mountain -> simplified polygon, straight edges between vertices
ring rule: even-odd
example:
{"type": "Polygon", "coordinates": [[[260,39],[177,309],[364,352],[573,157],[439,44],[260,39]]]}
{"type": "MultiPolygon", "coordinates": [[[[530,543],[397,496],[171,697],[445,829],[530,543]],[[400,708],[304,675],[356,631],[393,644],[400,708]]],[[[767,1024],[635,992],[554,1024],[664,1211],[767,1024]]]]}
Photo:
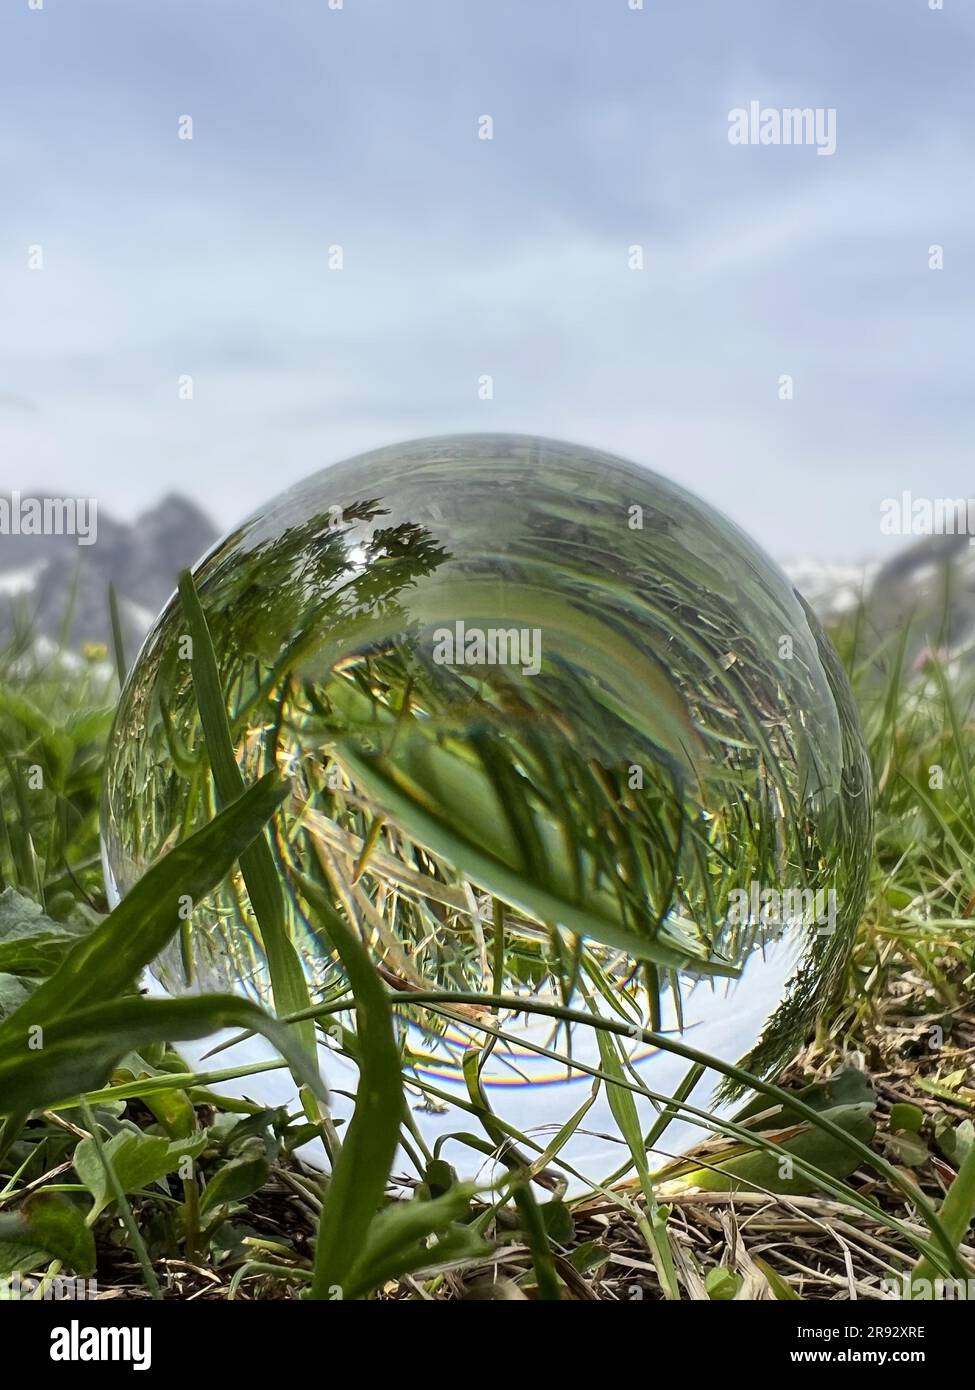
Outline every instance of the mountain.
{"type": "MultiPolygon", "coordinates": [[[[19,614],[38,636],[57,641],[70,612],[67,646],[78,649],[85,642],[112,644],[107,592],[110,581],[116,586],[127,654],[132,658],[153,620],[174,589],[179,571],[199,559],[217,539],[216,527],[196,505],[181,495],[171,493],[129,525],[98,509],[96,544],[80,546],[75,535],[0,534],[0,640],[12,633],[19,614]]],[[[889,651],[906,629],[905,668],[920,670],[931,653],[975,669],[975,548],[966,534],[931,533],[900,550],[885,564],[825,565],[809,559],[785,566],[788,577],[827,625],[865,601],[864,639],[879,651],[889,651]]]]}
{"type": "Polygon", "coordinates": [[[785,571],[794,586],[813,609],[822,622],[828,624],[855,608],[872,587],[878,568],[875,562],[849,565],[825,564],[810,559],[784,565],[785,571]]]}
{"type": "Polygon", "coordinates": [[[898,550],[888,561],[854,566],[820,565],[808,561],[785,566],[787,575],[827,626],[863,601],[860,650],[874,652],[877,671],[888,670],[903,646],[903,669],[906,674],[923,672],[934,655],[955,672],[975,672],[975,542],[964,532],[939,531],[928,534],[898,550]]]}
{"type": "Polygon", "coordinates": [[[38,636],[57,641],[68,622],[67,645],[74,648],[89,642],[112,645],[107,586],[115,584],[127,653],[131,658],[160,609],[174,589],[179,571],[197,560],[217,539],[216,527],[198,507],[183,496],[171,493],[129,525],[98,509],[96,543],[81,546],[76,535],[0,534],[0,636],[9,636],[20,618],[38,636]]]}

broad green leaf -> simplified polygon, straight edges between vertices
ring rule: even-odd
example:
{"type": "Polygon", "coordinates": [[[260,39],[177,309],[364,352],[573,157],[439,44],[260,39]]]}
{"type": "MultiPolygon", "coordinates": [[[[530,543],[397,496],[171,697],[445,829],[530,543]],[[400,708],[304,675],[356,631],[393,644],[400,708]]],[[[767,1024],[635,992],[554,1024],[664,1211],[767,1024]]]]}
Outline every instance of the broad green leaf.
{"type": "Polygon", "coordinates": [[[38,904],[10,887],[0,893],[0,971],[13,975],[36,976],[49,974],[79,940],[79,931],[47,917],[38,904]]]}
{"type": "Polygon", "coordinates": [[[891,1131],[895,1133],[916,1134],[920,1132],[924,1119],[924,1111],[916,1105],[909,1103],[895,1103],[890,1109],[889,1123],[891,1131]]]}
{"type": "Polygon", "coordinates": [[[919,1135],[908,1132],[903,1132],[889,1135],[887,1141],[889,1149],[899,1162],[909,1167],[922,1167],[930,1157],[930,1152],[926,1143],[919,1135]]]}
{"type": "MultiPolygon", "coordinates": [[[[196,907],[230,870],[244,847],[254,839],[286,794],[289,787],[274,772],[265,777],[202,829],[175,848],[153,867],[100,925],[72,948],[54,975],[45,981],[0,1028],[0,1058],[4,1057],[12,1039],[21,1048],[28,1025],[49,1022],[60,1014],[85,1008],[101,1000],[113,1000],[131,988],[142,969],[156,957],[182,923],[181,909],[189,902],[196,907]]],[[[0,1107],[11,1108],[7,1097],[0,1090],[0,1107]]],[[[115,1054],[116,1058],[129,1049],[128,1044],[115,1054]]]]}
{"type": "MultiPolygon", "coordinates": [[[[197,1157],[206,1145],[206,1134],[201,1134],[192,1139],[173,1142],[167,1138],[122,1130],[103,1143],[105,1157],[111,1164],[125,1193],[140,1191],[175,1170],[184,1157],[197,1157]]],[[[76,1172],[94,1199],[89,1221],[112,1203],[113,1197],[104,1165],[91,1138],[80,1140],[76,1147],[73,1162],[76,1172]]]]}
{"type": "Polygon", "coordinates": [[[469,1214],[474,1187],[463,1185],[436,1199],[392,1203],[375,1217],[366,1242],[349,1269],[343,1289],[345,1299],[362,1298],[388,1280],[459,1259],[483,1257],[490,1252],[490,1246],[472,1229],[457,1225],[469,1214]],[[431,1236],[439,1237],[434,1245],[428,1243],[431,1236]]]}
{"type": "Polygon", "coordinates": [[[258,1190],[267,1182],[270,1172],[270,1166],[262,1145],[259,1151],[233,1159],[223,1164],[207,1184],[201,1203],[201,1213],[209,1213],[219,1206],[240,1201],[258,1190]]]}
{"type": "Polygon", "coordinates": [[[740,1287],[740,1280],[735,1272],[723,1266],[716,1266],[708,1270],[704,1282],[706,1291],[710,1299],[714,1301],[730,1301],[734,1299],[740,1287]]]}
{"type": "Polygon", "coordinates": [[[560,1245],[567,1246],[575,1239],[575,1227],[570,1208],[560,1199],[554,1199],[540,1205],[540,1213],[549,1239],[560,1245]]]}
{"type": "Polygon", "coordinates": [[[152,1042],[204,1038],[226,1027],[262,1033],[322,1100],[328,1095],[316,1067],[310,1062],[287,1028],[251,1002],[228,995],[204,995],[176,1000],[152,1000],[134,997],[95,1006],[56,1018],[43,1025],[40,1035],[32,1030],[38,1025],[16,1027],[21,1009],[0,1030],[0,1113],[25,1113],[72,1099],[104,1084],[121,1055],[152,1042]]]}
{"type": "Polygon", "coordinates": [[[458,817],[445,818],[419,785],[406,778],[397,764],[378,754],[367,754],[350,740],[340,742],[340,757],[352,776],[407,833],[495,896],[543,923],[549,923],[671,969],[693,968],[702,974],[735,977],[739,972],[730,964],[693,955],[667,944],[665,936],[647,936],[622,928],[618,921],[594,911],[590,904],[581,905],[539,887],[509,863],[484,849],[481,843],[468,838],[458,817]]]}
{"type": "MultiPolygon", "coordinates": [[[[170,1139],[180,1139],[192,1137],[197,1128],[195,1109],[184,1087],[172,1086],[167,1089],[154,1089],[145,1091],[142,1097],[146,1106],[165,1130],[170,1139]]],[[[124,1057],[113,1072],[112,1083],[124,1086],[128,1083],[167,1075],[157,1071],[155,1066],[137,1053],[131,1053],[124,1057]]],[[[162,1044],[146,1050],[154,1053],[161,1052],[162,1044]]]]}
{"type": "MultiPolygon", "coordinates": [[[[963,1242],[970,1225],[975,1216],[975,1145],[971,1145],[938,1211],[941,1223],[948,1236],[957,1246],[963,1242]]],[[[931,1284],[937,1276],[937,1272],[927,1257],[922,1257],[915,1266],[912,1275],[913,1286],[926,1282],[931,1284]]]]}
{"type": "Polygon", "coordinates": [[[16,975],[0,973],[0,1021],[9,1016],[28,997],[29,991],[21,980],[16,975]]]}
{"type": "MultiPolygon", "coordinates": [[[[786,1154],[747,1145],[739,1140],[717,1139],[698,1146],[692,1155],[666,1167],[657,1174],[659,1196],[664,1197],[671,1191],[692,1187],[721,1191],[749,1189],[802,1196],[818,1190],[814,1179],[805,1175],[793,1159],[815,1167],[833,1178],[846,1178],[861,1162],[856,1153],[832,1134],[812,1124],[803,1123],[785,1128],[756,1130],[756,1143],[761,1138],[778,1144],[786,1154]],[[701,1159],[706,1158],[708,1166],[702,1166],[701,1159]]],[[[873,1137],[875,1125],[872,1117],[873,1101],[866,1104],[840,1107],[821,1113],[845,1133],[865,1144],[873,1137]]]]}
{"type": "Polygon", "coordinates": [[[15,720],[25,728],[30,735],[43,738],[49,737],[57,733],[56,726],[48,716],[25,696],[8,685],[3,683],[0,687],[0,714],[15,720]]]}
{"type": "Polygon", "coordinates": [[[962,1165],[968,1153],[975,1145],[975,1124],[967,1119],[954,1126],[949,1120],[936,1130],[937,1144],[942,1153],[956,1169],[962,1165]]]}
{"type": "Polygon", "coordinates": [[[30,1245],[19,1240],[9,1240],[0,1236],[0,1279],[7,1278],[15,1273],[25,1275],[50,1262],[50,1254],[37,1245],[30,1245]]]}
{"type": "Polygon", "coordinates": [[[93,1237],[80,1210],[68,1199],[56,1193],[40,1192],[25,1200],[12,1214],[0,1214],[0,1242],[11,1242],[14,1248],[18,1245],[25,1247],[25,1255],[30,1256],[39,1248],[80,1275],[88,1275],[94,1271],[96,1262],[93,1237]]]}
{"type": "MultiPolygon", "coordinates": [[[[811,1110],[822,1113],[844,1106],[875,1104],[876,1098],[874,1089],[867,1075],[856,1067],[844,1066],[826,1081],[812,1083],[791,1093],[811,1110]]],[[[767,1097],[757,1094],[734,1117],[737,1123],[751,1122],[749,1127],[757,1130],[782,1127],[783,1107],[771,1105],[767,1097]]]]}

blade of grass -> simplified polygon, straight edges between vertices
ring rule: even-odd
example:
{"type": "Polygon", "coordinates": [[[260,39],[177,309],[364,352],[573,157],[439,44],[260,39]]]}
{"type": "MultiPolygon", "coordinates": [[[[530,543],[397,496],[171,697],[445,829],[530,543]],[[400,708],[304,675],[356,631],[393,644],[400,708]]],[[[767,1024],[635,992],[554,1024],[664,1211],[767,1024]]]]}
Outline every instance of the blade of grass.
{"type": "MultiPolygon", "coordinates": [[[[949,1237],[957,1246],[961,1244],[975,1215],[975,1143],[969,1148],[953,1181],[940,1207],[940,1219],[949,1237]]],[[[911,1298],[917,1297],[917,1285],[933,1281],[937,1272],[927,1257],[922,1257],[916,1264],[911,1277],[911,1298]]]]}
{"type": "Polygon", "coordinates": [[[301,892],[341,961],[356,1002],[358,1023],[356,1038],[359,1073],[355,1110],[334,1165],[316,1242],[314,1275],[309,1297],[326,1301],[335,1287],[339,1288],[365,1245],[384,1194],[398,1144],[403,1098],[400,1056],[389,999],[364,948],[318,884],[303,876],[300,880],[301,892]]]}
{"type": "Polygon", "coordinates": [[[40,985],[0,1027],[0,1052],[10,1036],[22,1037],[29,1024],[49,1022],[60,1015],[103,1000],[112,1000],[131,988],[143,968],[152,962],[178,929],[188,904],[195,908],[226,875],[246,847],[261,830],[289,789],[276,773],[271,773],[244,793],[242,797],[154,865],[105,920],[69,952],[54,975],[40,985]]]}
{"type": "MultiPolygon", "coordinates": [[[[633,1094],[628,1088],[612,1083],[606,1090],[611,1112],[627,1145],[638,1176],[646,1207],[646,1215],[640,1217],[639,1224],[651,1254],[661,1285],[668,1300],[680,1299],[675,1266],[666,1225],[651,1180],[643,1134],[633,1094]]],[[[617,1040],[610,1034],[598,1029],[597,1037],[602,1067],[613,1083],[623,1080],[623,1072],[617,1040]]]]}
{"type": "MultiPolygon", "coordinates": [[[[261,835],[240,857],[240,867],[264,945],[275,1007],[279,1015],[296,1013],[309,1005],[310,998],[299,956],[287,928],[282,892],[267,835],[261,835]]],[[[192,677],[218,799],[223,806],[232,803],[243,794],[244,782],[237,761],[209,627],[190,571],[184,571],[179,577],[179,591],[192,643],[192,677]]],[[[315,1035],[312,1023],[298,1024],[299,1037],[309,1056],[315,1056],[315,1035]]]]}
{"type": "Polygon", "coordinates": [[[249,1001],[231,995],[202,995],[176,1000],[159,1000],[133,996],[112,1002],[99,1001],[95,1005],[56,1016],[42,1025],[42,1046],[38,1046],[37,1023],[16,1027],[17,1013],[6,1023],[0,1053],[0,1105],[12,1111],[66,1108],[71,1100],[105,1084],[116,1063],[129,1051],[138,1051],[147,1044],[204,1038],[223,1028],[247,1028],[262,1034],[274,1045],[307,1087],[324,1102],[328,1094],[318,1072],[286,1026],[249,1001]]]}
{"type": "Polygon", "coordinates": [[[498,897],[541,922],[555,924],[629,954],[674,969],[684,969],[690,964],[701,974],[736,978],[739,969],[725,961],[689,955],[654,937],[623,929],[618,923],[538,886],[509,864],[467,839],[457,826],[444,821],[419,787],[409,785],[394,763],[378,755],[368,756],[349,741],[340,742],[341,757],[357,783],[372,794],[392,819],[424,845],[498,897]]]}
{"type": "MultiPolygon", "coordinates": [[[[897,1168],[822,1113],[805,1104],[793,1094],[736,1065],[704,1053],[674,1038],[603,1016],[593,1017],[590,1013],[522,996],[485,994],[471,991],[418,991],[409,995],[410,1005],[439,1004],[448,1007],[466,1003],[489,1009],[502,1009],[517,1013],[529,1012],[579,1025],[599,1028],[667,1051],[722,1074],[739,1083],[743,1089],[757,1091],[836,1138],[899,1190],[918,1211],[940,1247],[950,1271],[964,1278],[966,1272],[952,1240],[942,1225],[935,1210],[911,1180],[903,1176],[897,1168]]],[[[312,1013],[328,1014],[326,1006],[312,1013]]]]}
{"type": "Polygon", "coordinates": [[[493,1146],[492,1154],[509,1172],[510,1192],[523,1222],[532,1256],[539,1298],[544,1301],[561,1301],[560,1285],[549,1238],[540,1209],[532,1190],[532,1168],[530,1163],[510,1141],[509,1137],[498,1124],[485,1095],[480,1078],[482,1049],[472,1046],[464,1054],[462,1066],[470,1100],[493,1146]]]}
{"type": "Polygon", "coordinates": [[[85,1124],[89,1131],[96,1151],[104,1169],[108,1185],[118,1207],[119,1213],[128,1234],[132,1247],[143,1273],[143,1278],[153,1300],[162,1300],[162,1293],[145,1244],[125,1193],[103,1144],[98,1124],[88,1104],[82,1099],[81,1109],[85,1124]]]}
{"type": "Polygon", "coordinates": [[[111,626],[115,664],[120,688],[124,686],[128,669],[116,590],[114,584],[110,582],[108,593],[111,626]]]}

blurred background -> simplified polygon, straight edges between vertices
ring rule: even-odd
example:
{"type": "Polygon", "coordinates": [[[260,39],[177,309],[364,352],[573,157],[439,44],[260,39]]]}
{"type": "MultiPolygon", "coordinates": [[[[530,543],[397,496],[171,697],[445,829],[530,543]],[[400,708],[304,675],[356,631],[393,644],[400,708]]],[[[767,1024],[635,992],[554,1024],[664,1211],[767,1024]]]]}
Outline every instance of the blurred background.
{"type": "MultiPolygon", "coordinates": [[[[811,590],[837,584],[904,546],[879,530],[881,500],[901,493],[964,497],[971,486],[972,128],[970,109],[975,9],[953,0],[821,0],[814,6],[747,0],[397,0],[32,0],[6,0],[0,15],[0,495],[16,489],[99,499],[102,569],[114,534],[137,520],[179,564],[210,530],[223,531],[282,487],[336,459],[398,439],[459,430],[515,430],[563,437],[621,453],[677,479],[730,514],[811,590]],[[836,149],[730,144],[728,112],[749,106],[835,108],[836,149]]],[[[37,584],[8,543],[0,574],[7,592],[37,584]]],[[[168,579],[121,587],[138,609],[157,607],[168,579]]],[[[137,532],[121,565],[148,576],[152,562],[137,532]]]]}

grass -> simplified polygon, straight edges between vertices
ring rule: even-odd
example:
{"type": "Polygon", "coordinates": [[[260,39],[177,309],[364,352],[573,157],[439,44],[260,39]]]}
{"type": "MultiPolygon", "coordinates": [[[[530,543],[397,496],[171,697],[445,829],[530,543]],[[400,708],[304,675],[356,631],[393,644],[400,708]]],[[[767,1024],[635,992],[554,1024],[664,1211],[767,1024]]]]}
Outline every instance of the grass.
{"type": "MultiPolygon", "coordinates": [[[[687,1061],[686,1083],[672,1096],[653,1096],[616,1044],[633,1033],[628,1018],[602,1017],[590,1091],[545,1148],[494,1114],[479,1074],[506,1027],[504,981],[506,915],[497,900],[489,944],[491,994],[411,985],[411,1000],[444,1019],[475,1018],[482,1044],[465,1055],[467,1142],[475,1153],[501,1155],[502,1173],[491,1191],[463,1183],[417,1130],[405,1098],[393,1009],[402,996],[373,966],[354,929],[358,879],[382,848],[365,823],[339,910],[316,869],[299,879],[305,916],[344,970],[319,999],[309,1000],[280,902],[278,846],[264,828],[287,789],[273,772],[246,786],[231,757],[204,613],[190,580],[182,584],[194,638],[193,682],[219,795],[208,822],[167,853],[110,913],[97,846],[103,750],[118,686],[102,651],[82,662],[38,658],[23,634],[0,658],[0,1272],[96,1274],[102,1294],[171,1298],[603,1299],[873,1299],[913,1278],[918,1292],[938,1278],[975,1279],[975,1006],[975,791],[968,763],[975,736],[975,693],[937,666],[906,674],[895,648],[881,665],[854,618],[835,636],[859,700],[878,799],[869,895],[854,954],[817,1025],[773,1086],[649,1030],[644,1037],[687,1061]],[[136,992],[141,969],[181,933],[199,905],[238,865],[267,946],[280,1017],[226,994],[151,1001],[136,992]],[[240,1069],[188,1070],[177,1044],[226,1026],[268,1035],[302,1086],[302,1104],[292,1113],[225,1098],[212,1089],[240,1069]],[[567,1200],[563,1149],[602,1087],[630,1157],[616,1182],[567,1200]],[[336,1127],[310,1047],[313,1020],[361,1069],[355,1117],[336,1127]],[[686,1099],[705,1064],[757,1094],[733,1121],[718,1123],[686,1099]],[[701,1144],[659,1168],[675,1113],[701,1124],[701,1144]],[[318,1136],[332,1155],[331,1178],[304,1166],[294,1150],[318,1136]],[[395,1199],[387,1190],[398,1142],[414,1164],[395,1199]],[[659,1116],[649,1136],[641,1134],[636,1099],[654,1102],[659,1116]]],[[[584,1009],[530,1003],[563,1024],[593,1020],[584,1009]]]]}

